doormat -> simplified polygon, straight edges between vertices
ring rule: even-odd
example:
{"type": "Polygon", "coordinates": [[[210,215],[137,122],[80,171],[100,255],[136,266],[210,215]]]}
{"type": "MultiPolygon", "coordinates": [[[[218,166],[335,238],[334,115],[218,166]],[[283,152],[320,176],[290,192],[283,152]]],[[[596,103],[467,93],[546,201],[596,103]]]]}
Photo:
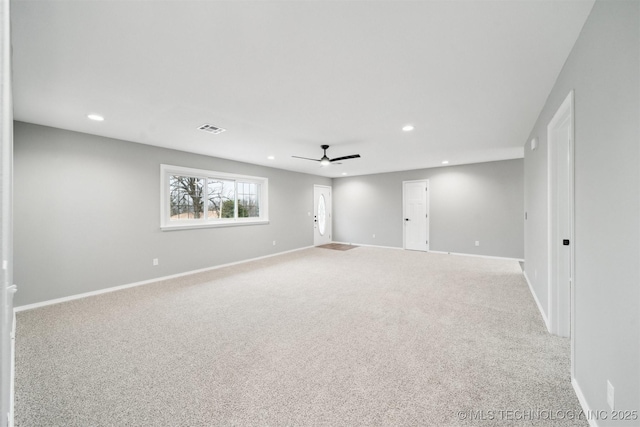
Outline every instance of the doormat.
{"type": "Polygon", "coordinates": [[[344,251],[352,249],[358,247],[358,246],[346,244],[335,243],[332,243],[328,244],[317,246],[319,248],[331,249],[336,250],[344,251]]]}

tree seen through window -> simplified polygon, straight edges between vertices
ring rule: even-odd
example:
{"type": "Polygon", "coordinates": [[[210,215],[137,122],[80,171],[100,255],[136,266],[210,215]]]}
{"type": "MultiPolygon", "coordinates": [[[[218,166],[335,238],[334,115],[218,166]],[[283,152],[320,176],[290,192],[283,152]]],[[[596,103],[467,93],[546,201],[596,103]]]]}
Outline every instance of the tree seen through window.
{"type": "Polygon", "coordinates": [[[209,219],[234,218],[256,218],[260,217],[259,205],[260,184],[256,183],[221,179],[172,175],[169,178],[170,202],[170,220],[198,219],[203,218],[209,219]],[[206,198],[206,213],[204,208],[206,198]]]}

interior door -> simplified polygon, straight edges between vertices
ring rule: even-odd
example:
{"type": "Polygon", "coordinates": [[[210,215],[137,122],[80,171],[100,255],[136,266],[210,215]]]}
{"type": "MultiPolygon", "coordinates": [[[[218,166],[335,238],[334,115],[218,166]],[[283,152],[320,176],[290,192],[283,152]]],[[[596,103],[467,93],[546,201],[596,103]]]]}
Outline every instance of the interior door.
{"type": "Polygon", "coordinates": [[[560,336],[569,337],[571,328],[571,303],[573,243],[573,150],[572,146],[573,134],[573,119],[572,94],[570,94],[560,108],[548,126],[550,216],[549,217],[549,250],[550,254],[549,283],[549,320],[551,332],[560,336]]]}
{"type": "Polygon", "coordinates": [[[553,317],[557,320],[558,332],[560,336],[569,336],[569,317],[571,276],[570,265],[570,252],[571,248],[570,231],[569,202],[570,198],[568,169],[569,157],[568,125],[558,131],[556,140],[557,160],[556,169],[557,173],[556,214],[556,237],[555,241],[556,249],[556,266],[555,273],[556,293],[555,298],[557,302],[553,317]]]}
{"type": "Polygon", "coordinates": [[[429,209],[428,200],[428,180],[421,180],[417,181],[403,181],[403,212],[404,234],[404,248],[410,250],[429,251],[429,217],[428,213],[429,209]]]}
{"type": "Polygon", "coordinates": [[[314,185],[314,245],[317,246],[327,244],[332,241],[332,218],[331,214],[332,210],[331,187],[328,186],[314,185]]]}

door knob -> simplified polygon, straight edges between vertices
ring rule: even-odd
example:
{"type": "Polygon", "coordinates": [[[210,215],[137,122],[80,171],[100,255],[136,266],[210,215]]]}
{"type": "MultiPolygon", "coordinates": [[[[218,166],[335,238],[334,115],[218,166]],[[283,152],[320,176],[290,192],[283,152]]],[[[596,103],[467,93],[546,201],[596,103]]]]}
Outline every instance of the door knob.
{"type": "Polygon", "coordinates": [[[410,219],[409,218],[405,218],[405,221],[410,221],[410,219]]]}

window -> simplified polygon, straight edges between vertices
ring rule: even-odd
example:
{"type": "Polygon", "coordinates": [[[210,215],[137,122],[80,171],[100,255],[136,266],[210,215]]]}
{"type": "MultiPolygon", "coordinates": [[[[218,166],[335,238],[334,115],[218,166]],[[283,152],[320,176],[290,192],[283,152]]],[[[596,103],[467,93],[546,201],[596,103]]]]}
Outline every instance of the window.
{"type": "Polygon", "coordinates": [[[165,230],[189,228],[258,224],[268,222],[268,182],[266,178],[246,176],[167,165],[161,165],[161,228],[165,230]]]}

